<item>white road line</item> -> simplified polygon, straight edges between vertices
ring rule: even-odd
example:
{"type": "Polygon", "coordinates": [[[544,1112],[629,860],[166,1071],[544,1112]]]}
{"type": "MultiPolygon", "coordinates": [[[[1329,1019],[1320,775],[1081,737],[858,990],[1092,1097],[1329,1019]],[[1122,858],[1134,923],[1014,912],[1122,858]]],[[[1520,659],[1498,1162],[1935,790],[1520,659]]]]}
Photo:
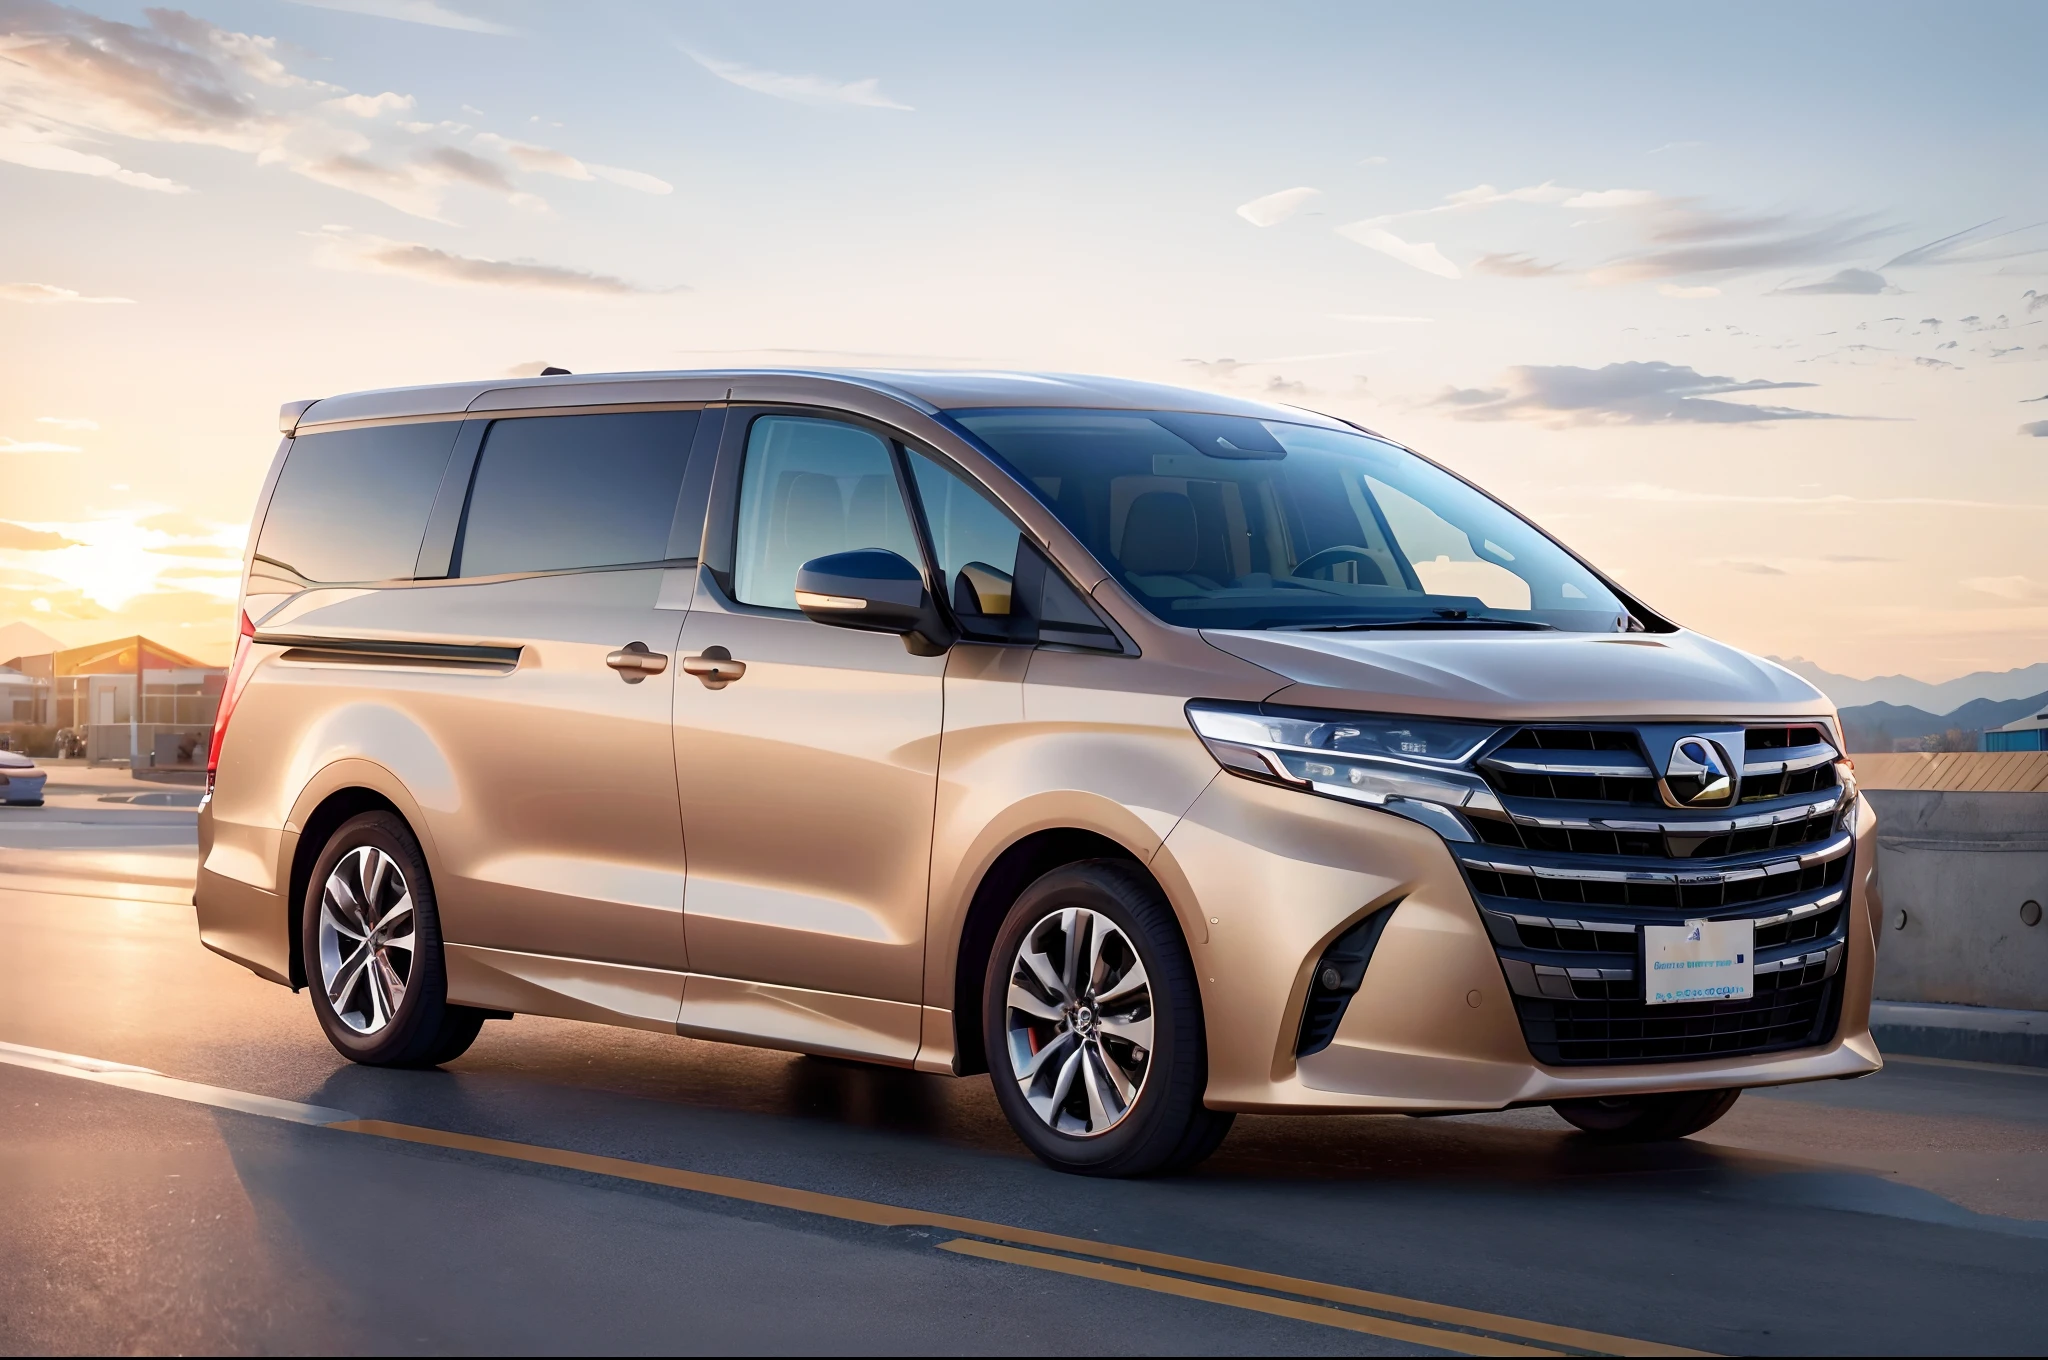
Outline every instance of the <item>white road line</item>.
{"type": "Polygon", "coordinates": [[[359,1118],[352,1112],[275,1098],[173,1078],[151,1069],[79,1055],[0,1042],[0,1063],[163,1096],[192,1103],[296,1123],[320,1126],[359,1118]]]}

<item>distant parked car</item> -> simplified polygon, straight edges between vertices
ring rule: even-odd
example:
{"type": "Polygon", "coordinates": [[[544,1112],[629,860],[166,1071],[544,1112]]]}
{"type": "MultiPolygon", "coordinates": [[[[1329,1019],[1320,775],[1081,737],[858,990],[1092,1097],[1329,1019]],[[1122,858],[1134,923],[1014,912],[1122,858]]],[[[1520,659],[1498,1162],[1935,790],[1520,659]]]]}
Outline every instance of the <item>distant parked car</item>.
{"type": "Polygon", "coordinates": [[[43,802],[43,793],[47,775],[28,757],[14,752],[0,750],[0,801],[10,805],[40,806],[43,802]]]}

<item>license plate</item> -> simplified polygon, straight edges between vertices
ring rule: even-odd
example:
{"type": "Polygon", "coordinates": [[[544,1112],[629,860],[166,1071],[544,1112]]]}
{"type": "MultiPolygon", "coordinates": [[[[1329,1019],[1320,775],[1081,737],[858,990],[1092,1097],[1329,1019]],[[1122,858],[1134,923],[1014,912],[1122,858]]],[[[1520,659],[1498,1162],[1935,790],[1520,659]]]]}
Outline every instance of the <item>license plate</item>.
{"type": "Polygon", "coordinates": [[[1645,1000],[1650,1005],[1751,998],[1754,993],[1754,921],[1745,919],[1726,921],[1690,921],[1678,926],[1644,926],[1645,1000]]]}

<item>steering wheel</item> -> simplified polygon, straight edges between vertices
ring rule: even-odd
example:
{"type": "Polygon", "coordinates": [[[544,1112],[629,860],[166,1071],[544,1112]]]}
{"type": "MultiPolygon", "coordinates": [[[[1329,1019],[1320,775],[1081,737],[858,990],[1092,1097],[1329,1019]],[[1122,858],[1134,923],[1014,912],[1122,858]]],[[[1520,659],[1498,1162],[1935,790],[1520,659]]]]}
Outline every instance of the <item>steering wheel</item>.
{"type": "Polygon", "coordinates": [[[1343,562],[1354,561],[1370,563],[1384,583],[1384,574],[1380,569],[1377,561],[1367,549],[1356,545],[1335,545],[1313,553],[1297,565],[1289,575],[1297,577],[1311,576],[1315,571],[1326,571],[1343,562]]]}

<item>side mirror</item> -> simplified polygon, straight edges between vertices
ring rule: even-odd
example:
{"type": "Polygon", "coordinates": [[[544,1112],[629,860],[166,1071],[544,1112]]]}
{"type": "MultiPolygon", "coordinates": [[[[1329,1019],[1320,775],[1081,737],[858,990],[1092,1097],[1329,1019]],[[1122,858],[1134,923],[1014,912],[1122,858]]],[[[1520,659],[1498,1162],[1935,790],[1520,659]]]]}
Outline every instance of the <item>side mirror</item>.
{"type": "Polygon", "coordinates": [[[900,635],[911,654],[936,656],[949,648],[956,639],[930,596],[918,568],[895,552],[879,549],[864,549],[827,555],[805,563],[796,574],[795,593],[797,605],[810,620],[834,626],[900,635]]]}

